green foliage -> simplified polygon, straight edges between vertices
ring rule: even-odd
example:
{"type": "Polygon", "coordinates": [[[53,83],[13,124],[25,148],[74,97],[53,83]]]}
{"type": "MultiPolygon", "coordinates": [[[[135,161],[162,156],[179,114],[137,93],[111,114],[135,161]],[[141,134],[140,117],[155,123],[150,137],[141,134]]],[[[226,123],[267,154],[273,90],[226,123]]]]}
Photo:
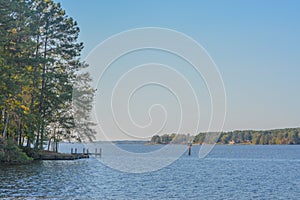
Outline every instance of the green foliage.
{"type": "MultiPolygon", "coordinates": [[[[255,131],[251,130],[239,131],[225,132],[221,133],[221,134],[218,141],[219,144],[242,143],[253,144],[259,144],[263,145],[270,144],[300,144],[300,128],[289,128],[285,129],[281,129],[265,131],[255,131]]],[[[194,137],[194,143],[197,143],[202,144],[204,141],[206,134],[210,134],[208,133],[200,133],[194,137]]]]}
{"type": "Polygon", "coordinates": [[[26,163],[33,160],[33,159],[29,157],[16,145],[10,140],[8,140],[4,143],[0,142],[0,163],[26,163]]]}
{"type": "MultiPolygon", "coordinates": [[[[65,139],[69,140],[73,139],[82,140],[86,138],[92,141],[95,133],[92,128],[94,124],[88,120],[88,115],[94,95],[94,91],[89,84],[91,80],[88,74],[79,74],[79,70],[88,66],[79,60],[83,44],[77,41],[79,34],[79,28],[76,21],[66,15],[65,11],[61,7],[59,3],[56,3],[52,0],[43,1],[37,0],[0,0],[0,113],[0,129],[1,135],[0,139],[4,141],[8,138],[12,138],[13,141],[21,147],[26,139],[28,145],[33,144],[38,148],[42,148],[44,140],[50,140],[59,141],[65,139]],[[89,97],[81,108],[81,114],[74,120],[72,108],[72,94],[75,86],[77,93],[89,97]],[[76,127],[76,123],[82,126],[80,130],[76,127]],[[77,82],[79,77],[84,80],[77,82]]],[[[78,99],[84,99],[79,96],[78,99]]]]}
{"type": "Polygon", "coordinates": [[[151,139],[151,143],[156,144],[161,144],[161,139],[159,135],[154,135],[151,139]]]}
{"type": "Polygon", "coordinates": [[[161,136],[157,135],[154,135],[151,139],[151,143],[154,144],[170,144],[168,143],[177,144],[182,144],[191,143],[189,142],[193,141],[194,137],[189,135],[190,134],[184,135],[186,134],[178,134],[172,133],[174,134],[165,134],[161,136]]]}
{"type": "MultiPolygon", "coordinates": [[[[281,129],[265,131],[255,131],[251,130],[237,131],[225,132],[221,133],[217,143],[222,144],[259,144],[263,145],[272,144],[300,144],[300,128],[288,128],[286,129],[281,129]]],[[[193,137],[188,135],[180,134],[175,135],[175,134],[170,135],[166,134],[162,135],[163,136],[156,135],[151,138],[151,144],[165,144],[172,143],[183,144],[193,140],[193,143],[202,144],[205,140],[207,133],[200,133],[193,137]]]]}

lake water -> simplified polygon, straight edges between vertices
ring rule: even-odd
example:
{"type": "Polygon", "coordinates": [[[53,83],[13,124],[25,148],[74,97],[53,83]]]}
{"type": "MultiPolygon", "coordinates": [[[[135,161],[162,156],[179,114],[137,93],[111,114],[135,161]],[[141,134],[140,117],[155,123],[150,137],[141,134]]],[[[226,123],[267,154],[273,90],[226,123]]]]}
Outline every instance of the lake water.
{"type": "MultiPolygon", "coordinates": [[[[162,199],[300,199],[300,145],[290,146],[281,145],[267,146],[255,146],[239,145],[233,146],[217,145],[205,159],[198,159],[198,153],[200,146],[192,146],[192,156],[184,154],[172,164],[160,170],[147,173],[124,173],[106,166],[96,158],[72,161],[39,161],[29,165],[13,166],[0,166],[0,198],[41,199],[162,199]]],[[[152,146],[122,144],[121,147],[128,150],[146,152],[162,147],[158,145],[152,146]]],[[[110,155],[110,159],[119,159],[118,155],[110,155]]],[[[103,148],[102,160],[106,155],[103,148]]]]}

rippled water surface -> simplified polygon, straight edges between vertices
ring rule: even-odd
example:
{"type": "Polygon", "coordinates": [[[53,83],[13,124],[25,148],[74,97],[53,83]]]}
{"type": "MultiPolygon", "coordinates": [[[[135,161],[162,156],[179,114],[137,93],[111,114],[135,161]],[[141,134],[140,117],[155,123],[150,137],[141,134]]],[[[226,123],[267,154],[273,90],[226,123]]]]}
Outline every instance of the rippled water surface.
{"type": "MultiPolygon", "coordinates": [[[[158,171],[139,174],[131,174],[117,171],[102,164],[99,160],[94,158],[72,161],[42,161],[27,165],[15,166],[0,166],[0,198],[41,199],[47,198],[58,199],[300,199],[300,146],[229,146],[217,145],[206,159],[198,159],[199,146],[192,146],[192,156],[182,155],[176,162],[158,171]]],[[[130,145],[124,143],[123,148],[143,152],[158,148],[158,146],[130,145]]]]}

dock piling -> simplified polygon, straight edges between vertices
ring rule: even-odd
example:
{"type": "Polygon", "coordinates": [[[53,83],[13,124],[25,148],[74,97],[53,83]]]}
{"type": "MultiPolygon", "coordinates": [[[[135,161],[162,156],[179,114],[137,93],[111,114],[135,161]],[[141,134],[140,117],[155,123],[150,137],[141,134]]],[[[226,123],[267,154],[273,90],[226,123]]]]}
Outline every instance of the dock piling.
{"type": "Polygon", "coordinates": [[[191,148],[192,144],[190,142],[188,145],[188,156],[192,155],[191,154],[191,148]]]}

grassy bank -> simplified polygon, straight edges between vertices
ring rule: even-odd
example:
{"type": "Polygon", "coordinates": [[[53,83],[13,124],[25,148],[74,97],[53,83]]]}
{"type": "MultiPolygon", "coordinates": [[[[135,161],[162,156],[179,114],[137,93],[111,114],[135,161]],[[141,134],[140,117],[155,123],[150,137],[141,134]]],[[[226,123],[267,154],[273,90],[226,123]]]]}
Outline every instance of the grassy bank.
{"type": "Polygon", "coordinates": [[[12,141],[8,140],[4,142],[0,142],[0,163],[3,164],[22,164],[31,162],[34,159],[30,157],[24,152],[16,145],[12,142],[12,141]]]}
{"type": "Polygon", "coordinates": [[[0,142],[0,164],[25,164],[29,163],[34,160],[74,160],[78,159],[89,158],[89,154],[66,154],[48,151],[35,149],[26,147],[20,148],[17,145],[10,141],[5,141],[7,142],[0,142]]]}

